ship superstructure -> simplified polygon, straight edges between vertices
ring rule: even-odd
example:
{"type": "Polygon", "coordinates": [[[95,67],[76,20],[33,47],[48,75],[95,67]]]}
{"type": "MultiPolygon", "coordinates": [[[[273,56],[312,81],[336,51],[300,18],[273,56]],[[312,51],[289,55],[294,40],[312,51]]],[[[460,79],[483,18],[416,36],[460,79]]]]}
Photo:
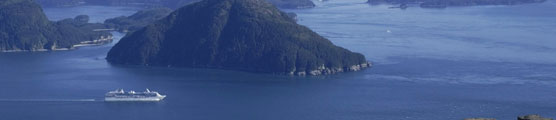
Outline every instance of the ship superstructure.
{"type": "Polygon", "coordinates": [[[105,101],[159,101],[165,98],[166,96],[167,95],[162,95],[155,91],[150,91],[149,89],[145,89],[147,90],[143,92],[138,92],[132,91],[126,92],[122,89],[117,89],[119,90],[111,91],[105,94],[105,101]]]}

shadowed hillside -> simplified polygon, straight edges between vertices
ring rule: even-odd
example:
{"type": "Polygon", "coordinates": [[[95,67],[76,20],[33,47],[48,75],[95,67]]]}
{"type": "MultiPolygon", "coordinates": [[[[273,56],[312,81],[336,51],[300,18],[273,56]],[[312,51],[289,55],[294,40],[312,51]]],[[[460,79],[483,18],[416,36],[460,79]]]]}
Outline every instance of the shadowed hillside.
{"type": "Polygon", "coordinates": [[[92,24],[88,23],[88,16],[79,16],[74,19],[67,19],[56,22],[49,21],[38,4],[31,0],[2,0],[0,3],[0,26],[0,51],[38,51],[62,49],[70,49],[74,47],[73,45],[80,44],[86,41],[99,40],[105,38],[110,38],[111,34],[104,32],[94,32],[93,29],[103,27],[103,25],[97,24],[92,24]]]}
{"type": "Polygon", "coordinates": [[[334,45],[330,41],[307,28],[298,24],[289,16],[285,13],[280,11],[272,5],[262,0],[206,0],[179,9],[165,18],[138,31],[129,34],[125,37],[115,46],[110,51],[107,58],[109,62],[116,64],[130,64],[162,66],[195,67],[230,69],[257,72],[303,75],[308,74],[312,75],[329,74],[346,71],[356,71],[369,66],[364,56],[334,45]]]}

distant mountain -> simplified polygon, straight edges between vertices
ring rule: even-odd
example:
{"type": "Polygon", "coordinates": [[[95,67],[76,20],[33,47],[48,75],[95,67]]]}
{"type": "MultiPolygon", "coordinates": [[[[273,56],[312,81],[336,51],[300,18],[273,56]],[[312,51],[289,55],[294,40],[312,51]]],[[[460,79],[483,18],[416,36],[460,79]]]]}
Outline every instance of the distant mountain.
{"type": "Polygon", "coordinates": [[[368,3],[373,4],[385,4],[383,3],[390,4],[420,4],[421,7],[426,8],[443,8],[449,6],[466,6],[487,5],[515,5],[520,4],[535,3],[539,3],[547,1],[545,0],[368,0],[367,4],[368,3]]]}
{"type": "Polygon", "coordinates": [[[138,30],[156,21],[165,17],[172,12],[172,10],[167,8],[153,8],[155,9],[142,10],[130,16],[123,16],[115,18],[105,20],[105,22],[104,23],[113,28],[119,29],[117,30],[125,32],[128,31],[133,31],[138,30]]]}
{"type": "Polygon", "coordinates": [[[280,11],[272,5],[262,0],[205,0],[176,10],[167,17],[156,22],[140,30],[130,33],[120,40],[108,53],[107,60],[114,64],[131,64],[136,65],[190,67],[230,69],[257,72],[302,75],[311,75],[330,74],[347,71],[356,71],[370,66],[363,55],[334,45],[330,41],[307,28],[298,24],[286,13],[280,11]]]}
{"type": "Polygon", "coordinates": [[[541,116],[536,114],[531,114],[533,115],[520,116],[516,119],[519,120],[554,120],[550,118],[545,118],[541,116]]]}
{"type": "MultiPolygon", "coordinates": [[[[554,120],[550,118],[545,118],[541,116],[536,114],[532,114],[532,115],[521,116],[517,117],[517,120],[554,120]]],[[[493,118],[466,118],[468,119],[463,119],[466,120],[497,120],[493,118]]]]}
{"type": "Polygon", "coordinates": [[[39,4],[43,6],[54,7],[64,7],[80,5],[85,3],[85,1],[83,0],[37,0],[35,1],[39,3],[39,4]]]}
{"type": "MultiPolygon", "coordinates": [[[[179,8],[186,5],[200,1],[201,0],[37,0],[41,5],[49,7],[71,6],[80,5],[86,3],[86,4],[107,5],[132,6],[150,7],[151,8],[166,7],[174,9],[179,8]]],[[[267,0],[280,8],[286,8],[290,9],[299,8],[311,8],[315,6],[311,0],[267,0]]]]}
{"type": "Polygon", "coordinates": [[[104,32],[94,32],[93,29],[98,28],[102,28],[103,25],[97,24],[92,24],[88,23],[88,16],[79,16],[74,19],[67,19],[56,22],[49,21],[43,12],[40,6],[32,0],[0,0],[0,51],[42,51],[47,50],[68,49],[72,48],[77,44],[99,42],[98,40],[107,40],[112,36],[108,33],[104,32]]]}
{"type": "MultiPolygon", "coordinates": [[[[122,16],[110,19],[105,20],[104,24],[108,25],[107,26],[107,27],[116,29],[121,32],[135,31],[140,29],[160,19],[164,18],[169,14],[173,11],[172,10],[167,8],[154,8],[152,9],[142,10],[130,16],[122,16]]],[[[290,12],[286,14],[293,19],[297,20],[297,14],[290,12]]]]}

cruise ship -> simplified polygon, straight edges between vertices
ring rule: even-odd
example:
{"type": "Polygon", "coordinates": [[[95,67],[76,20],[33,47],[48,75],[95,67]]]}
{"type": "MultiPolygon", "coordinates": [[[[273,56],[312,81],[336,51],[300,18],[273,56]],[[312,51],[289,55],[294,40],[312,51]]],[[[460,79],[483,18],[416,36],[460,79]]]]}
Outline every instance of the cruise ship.
{"type": "Polygon", "coordinates": [[[123,89],[117,89],[119,90],[111,91],[105,94],[105,101],[111,102],[114,101],[141,101],[150,102],[148,101],[154,102],[162,100],[166,97],[166,95],[162,95],[155,91],[150,91],[149,89],[145,89],[147,90],[143,92],[138,92],[132,91],[126,92],[125,93],[123,89]]]}

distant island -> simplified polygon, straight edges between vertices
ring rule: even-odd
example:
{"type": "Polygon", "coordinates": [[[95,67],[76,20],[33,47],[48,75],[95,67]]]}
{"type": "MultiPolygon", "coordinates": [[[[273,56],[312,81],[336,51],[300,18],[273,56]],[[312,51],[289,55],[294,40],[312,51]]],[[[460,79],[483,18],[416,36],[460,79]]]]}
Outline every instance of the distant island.
{"type": "Polygon", "coordinates": [[[331,74],[348,71],[357,71],[371,66],[362,54],[352,52],[346,49],[333,45],[330,41],[307,28],[296,23],[294,19],[286,13],[282,12],[271,4],[262,0],[205,0],[178,9],[166,17],[142,29],[128,34],[110,50],[106,59],[113,64],[144,65],[148,66],[181,67],[212,68],[237,70],[268,73],[298,75],[314,75],[331,74]]]}
{"type": "MultiPolygon", "coordinates": [[[[106,28],[111,28],[121,32],[129,32],[138,30],[152,23],[165,17],[172,12],[172,10],[167,8],[155,8],[151,9],[148,9],[139,11],[136,13],[132,15],[128,16],[122,16],[105,20],[104,24],[108,27],[106,28]]],[[[286,14],[293,19],[297,20],[297,14],[295,13],[290,12],[286,14]]]]}
{"type": "MultiPolygon", "coordinates": [[[[197,2],[202,0],[36,0],[42,5],[48,7],[59,7],[74,6],[86,4],[95,5],[106,5],[127,6],[133,6],[153,8],[165,7],[174,9],[179,8],[186,5],[197,2]]],[[[311,8],[316,5],[310,0],[266,0],[280,8],[292,9],[301,8],[311,8]]]]}
{"type": "Polygon", "coordinates": [[[80,5],[85,4],[85,1],[83,0],[34,0],[37,2],[41,5],[43,6],[52,7],[67,7],[80,5]]]}
{"type": "Polygon", "coordinates": [[[445,8],[449,6],[467,6],[488,5],[514,5],[532,3],[541,3],[547,1],[545,0],[368,0],[367,3],[372,4],[398,4],[402,5],[401,7],[406,4],[419,4],[420,7],[425,8],[445,8]]]}
{"type": "Polygon", "coordinates": [[[74,48],[79,46],[93,44],[108,42],[112,40],[112,37],[110,33],[101,31],[95,31],[95,29],[104,28],[104,24],[94,24],[88,23],[89,17],[85,15],[81,15],[76,17],[55,22],[49,21],[43,12],[41,7],[32,0],[2,0],[0,3],[0,52],[27,51],[36,51],[59,50],[65,50],[74,48]]]}
{"type": "Polygon", "coordinates": [[[167,8],[153,8],[155,9],[150,9],[138,11],[138,12],[130,16],[123,16],[115,18],[105,20],[105,22],[104,22],[109,28],[113,28],[121,32],[125,32],[138,30],[156,21],[165,17],[172,12],[172,10],[167,8]]]}
{"type": "Polygon", "coordinates": [[[310,0],[267,0],[271,3],[275,5],[280,8],[294,9],[305,8],[311,8],[315,7],[315,4],[310,0]]]}
{"type": "MultiPolygon", "coordinates": [[[[521,116],[517,117],[517,120],[554,120],[551,118],[545,118],[539,115],[535,114],[533,114],[529,115],[521,116]]],[[[493,118],[465,118],[467,119],[463,119],[466,120],[497,120],[493,118]]]]}

